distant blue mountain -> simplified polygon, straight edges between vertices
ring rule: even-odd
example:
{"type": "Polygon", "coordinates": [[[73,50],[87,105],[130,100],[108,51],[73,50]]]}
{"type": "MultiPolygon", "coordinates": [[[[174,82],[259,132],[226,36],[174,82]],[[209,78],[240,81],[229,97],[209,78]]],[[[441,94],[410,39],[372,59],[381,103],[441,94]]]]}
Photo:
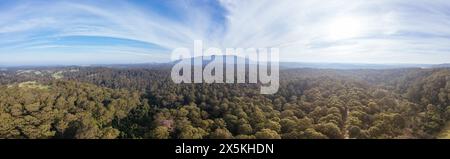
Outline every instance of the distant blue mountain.
{"type": "Polygon", "coordinates": [[[309,68],[330,69],[385,69],[406,68],[431,68],[435,66],[438,67],[437,65],[423,64],[374,64],[354,63],[311,63],[291,62],[283,62],[279,64],[281,68],[309,68]]]}
{"type": "MultiPolygon", "coordinates": [[[[302,68],[325,69],[387,69],[410,68],[450,68],[450,63],[438,64],[375,64],[353,63],[318,63],[296,62],[280,62],[279,64],[281,69],[302,68]]],[[[152,63],[130,64],[99,64],[87,65],[87,67],[101,67],[124,68],[136,68],[159,67],[170,67],[181,60],[177,61],[170,62],[164,63],[152,63]]],[[[240,56],[224,56],[224,63],[226,63],[226,59],[235,58],[235,64],[244,64],[238,61],[246,61],[245,64],[257,64],[257,62],[253,60],[249,60],[244,58],[240,56]]],[[[191,61],[198,60],[203,60],[203,66],[210,62],[213,58],[209,57],[205,57],[199,56],[201,57],[196,57],[190,58],[191,61]]],[[[64,67],[62,66],[54,66],[48,65],[50,66],[18,66],[14,67],[24,67],[28,68],[37,67],[64,67]]],[[[5,71],[6,69],[15,66],[0,66],[0,71],[5,71]]]]}
{"type": "MultiPolygon", "coordinates": [[[[450,63],[446,64],[435,64],[437,65],[429,64],[376,64],[354,63],[318,63],[296,62],[280,62],[280,68],[284,69],[297,68],[304,68],[327,69],[387,69],[410,68],[450,68],[450,63]]],[[[190,58],[192,61],[197,60],[203,60],[203,64],[204,65],[211,61],[212,60],[204,60],[205,59],[213,59],[210,57],[206,57],[208,58],[202,57],[198,57],[190,58]]],[[[224,56],[224,59],[232,58],[239,59],[241,59],[238,61],[243,61],[244,58],[239,56],[224,56]]],[[[246,63],[249,64],[257,64],[257,62],[252,60],[247,60],[246,63]]],[[[241,63],[237,62],[239,63],[237,64],[243,64],[241,63]]],[[[226,63],[225,59],[224,63],[226,63]]]]}
{"type": "Polygon", "coordinates": [[[431,67],[436,68],[450,68],[450,63],[444,63],[446,64],[440,64],[434,65],[431,67]]]}
{"type": "MultiPolygon", "coordinates": [[[[354,69],[389,69],[410,68],[450,68],[450,64],[435,64],[437,65],[429,64],[375,64],[353,63],[316,63],[294,62],[280,62],[279,64],[281,69],[305,68],[322,69],[349,69],[347,70],[354,69]]],[[[142,68],[159,66],[157,67],[169,67],[174,64],[180,61],[180,60],[167,63],[154,63],[134,64],[126,65],[128,64],[114,65],[93,65],[95,66],[118,67],[122,68],[133,67],[138,67],[142,68]]],[[[237,59],[235,64],[244,64],[237,61],[243,61],[244,57],[228,56],[224,56],[224,63],[226,63],[226,58],[233,58],[237,59]]],[[[204,60],[203,57],[195,57],[190,59],[191,61],[198,60],[203,60],[203,65],[208,64],[212,59],[209,57],[204,59],[209,59],[211,60],[204,60]]],[[[257,64],[257,62],[252,60],[246,60],[246,64],[257,64]]]]}

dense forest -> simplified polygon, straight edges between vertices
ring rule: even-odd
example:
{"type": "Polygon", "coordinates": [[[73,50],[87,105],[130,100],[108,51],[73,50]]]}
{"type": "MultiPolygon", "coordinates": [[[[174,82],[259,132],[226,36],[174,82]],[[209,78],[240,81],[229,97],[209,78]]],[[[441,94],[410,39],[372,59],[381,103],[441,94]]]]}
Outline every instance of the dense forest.
{"type": "Polygon", "coordinates": [[[174,84],[170,78],[170,66],[155,66],[105,67],[59,67],[9,68],[0,70],[0,138],[95,138],[103,139],[126,138],[185,139],[323,139],[374,138],[450,138],[444,134],[450,121],[450,69],[444,68],[423,69],[419,68],[390,69],[378,70],[374,69],[346,70],[296,68],[280,70],[280,90],[275,95],[263,95],[259,93],[259,87],[255,84],[174,84]]]}

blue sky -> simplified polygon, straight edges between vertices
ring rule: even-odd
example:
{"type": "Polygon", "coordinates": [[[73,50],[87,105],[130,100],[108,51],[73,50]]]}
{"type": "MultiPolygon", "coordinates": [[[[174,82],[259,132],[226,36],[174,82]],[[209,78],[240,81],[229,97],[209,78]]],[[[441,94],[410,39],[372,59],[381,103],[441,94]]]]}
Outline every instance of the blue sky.
{"type": "Polygon", "coordinates": [[[309,0],[282,0],[278,1],[268,0],[152,0],[146,1],[136,0],[3,0],[0,3],[0,65],[21,65],[94,64],[159,62],[167,62],[173,49],[181,47],[192,47],[194,40],[203,40],[205,47],[234,48],[280,47],[281,61],[312,62],[369,63],[426,63],[430,64],[450,62],[450,0],[378,0],[374,1],[362,0],[329,0],[325,1],[309,0]]]}

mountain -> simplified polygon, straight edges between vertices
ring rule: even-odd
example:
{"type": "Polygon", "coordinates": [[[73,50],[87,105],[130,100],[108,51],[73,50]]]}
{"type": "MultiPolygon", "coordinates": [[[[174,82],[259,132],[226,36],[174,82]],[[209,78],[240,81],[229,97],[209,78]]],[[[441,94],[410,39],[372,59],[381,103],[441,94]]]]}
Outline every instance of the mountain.
{"type": "Polygon", "coordinates": [[[429,68],[433,65],[425,64],[374,64],[354,63],[312,63],[292,62],[281,62],[280,65],[281,68],[309,68],[330,69],[386,69],[407,68],[429,68]]]}
{"type": "Polygon", "coordinates": [[[450,63],[443,63],[445,64],[441,64],[433,65],[432,68],[449,68],[450,67],[450,63]]]}
{"type": "MultiPolygon", "coordinates": [[[[430,65],[432,64],[377,64],[355,63],[318,63],[296,62],[280,62],[279,64],[281,69],[302,68],[306,68],[329,69],[381,69],[385,69],[408,68],[433,68],[450,67],[450,64],[430,65]]],[[[200,60],[200,58],[203,58],[203,64],[204,65],[210,62],[212,60],[204,60],[205,59],[213,59],[210,57],[195,57],[190,59],[193,61],[196,60],[200,60]]],[[[244,58],[239,56],[224,56],[224,59],[232,58],[239,59],[239,61],[244,61],[244,58]]],[[[257,64],[257,61],[247,59],[246,61],[247,65],[248,63],[253,64],[257,64]]],[[[177,60],[176,62],[172,62],[174,63],[178,62],[177,60]]],[[[242,64],[238,62],[237,64],[242,64]]],[[[226,62],[225,60],[224,63],[226,62]]]]}
{"type": "MultiPolygon", "coordinates": [[[[450,68],[450,63],[436,64],[378,64],[356,63],[324,63],[316,62],[318,63],[308,62],[279,62],[280,69],[307,68],[324,69],[339,69],[343,70],[362,69],[387,69],[410,68],[450,68]]],[[[94,67],[123,68],[121,69],[130,68],[165,68],[170,67],[181,60],[169,62],[151,63],[125,64],[98,64],[89,65],[87,66],[94,67]]],[[[238,64],[243,64],[242,61],[247,61],[244,63],[257,64],[257,61],[245,59],[244,57],[238,56],[233,56],[227,55],[222,59],[224,59],[223,63],[226,63],[226,59],[234,58],[238,64]]],[[[203,65],[205,65],[212,61],[214,57],[208,56],[201,56],[189,58],[195,65],[194,61],[199,60],[203,60],[203,65]],[[204,60],[208,58],[210,60],[204,60]]],[[[3,67],[0,67],[0,71],[4,71],[10,68],[25,68],[36,67],[30,66],[7,66],[3,67]]],[[[49,67],[49,66],[38,66],[42,68],[49,67]]],[[[58,67],[58,66],[51,66],[53,67],[58,67]]],[[[86,66],[80,66],[83,67],[88,67],[86,66]]],[[[59,66],[60,68],[64,66],[59,66]]]]}

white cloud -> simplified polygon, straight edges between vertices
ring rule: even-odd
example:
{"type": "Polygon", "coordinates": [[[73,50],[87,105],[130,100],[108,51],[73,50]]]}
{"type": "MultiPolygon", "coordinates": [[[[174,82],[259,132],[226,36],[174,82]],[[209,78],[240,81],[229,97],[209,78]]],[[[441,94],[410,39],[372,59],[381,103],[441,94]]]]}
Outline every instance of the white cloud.
{"type": "Polygon", "coordinates": [[[269,0],[251,0],[243,2],[232,0],[223,0],[222,4],[231,12],[228,16],[229,26],[224,42],[224,46],[264,47],[277,46],[282,48],[281,60],[298,61],[331,62],[360,62],[383,63],[439,63],[450,62],[450,47],[449,43],[450,35],[450,3],[446,1],[424,1],[418,0],[412,1],[390,0],[364,1],[358,0],[334,0],[326,1],[304,0],[300,1],[294,0],[282,0],[274,2],[269,0]]]}
{"type": "MultiPolygon", "coordinates": [[[[154,44],[167,49],[167,54],[173,49],[179,47],[191,47],[194,40],[204,40],[206,46],[227,47],[281,47],[281,60],[298,61],[329,62],[409,63],[442,63],[450,61],[450,28],[450,1],[436,0],[431,1],[417,0],[408,1],[400,0],[378,0],[374,1],[360,0],[329,0],[325,1],[309,0],[219,0],[225,11],[225,21],[220,21],[212,13],[218,8],[211,8],[199,5],[193,1],[179,1],[170,1],[170,7],[183,17],[177,19],[156,11],[124,1],[103,1],[97,2],[75,1],[56,1],[44,4],[37,2],[18,3],[11,9],[0,11],[0,48],[0,54],[6,54],[5,50],[21,53],[20,47],[40,48],[44,52],[43,48],[54,48],[60,46],[52,44],[51,39],[69,36],[98,36],[134,40],[154,44]]],[[[119,53],[117,46],[102,47],[104,55],[108,52],[119,53]]],[[[135,52],[152,55],[153,50],[136,48],[135,52]]],[[[130,56],[133,49],[121,46],[127,52],[130,56]]],[[[74,50],[82,46],[71,46],[74,50]]]]}

